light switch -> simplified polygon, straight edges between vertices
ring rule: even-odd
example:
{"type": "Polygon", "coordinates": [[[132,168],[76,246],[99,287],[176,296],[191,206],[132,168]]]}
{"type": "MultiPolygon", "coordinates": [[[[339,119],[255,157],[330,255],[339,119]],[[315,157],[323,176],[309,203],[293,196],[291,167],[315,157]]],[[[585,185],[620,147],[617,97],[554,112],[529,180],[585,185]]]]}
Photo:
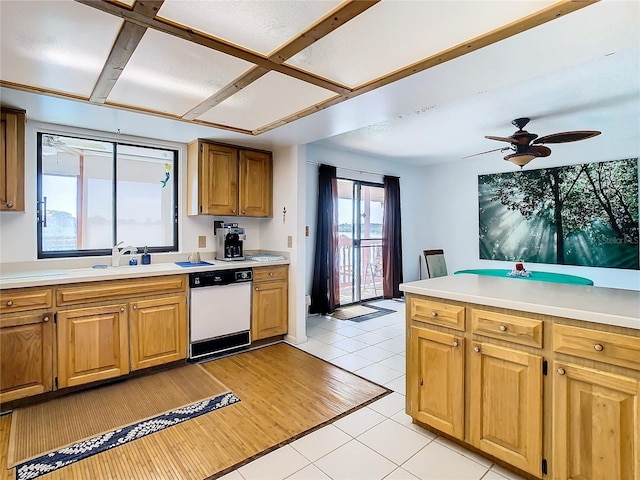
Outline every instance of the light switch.
{"type": "Polygon", "coordinates": [[[309,234],[309,226],[307,226],[309,225],[305,226],[305,236],[307,236],[308,238],[309,234]]]}
{"type": "Polygon", "coordinates": [[[198,247],[201,248],[206,248],[206,236],[198,236],[198,247]]]}

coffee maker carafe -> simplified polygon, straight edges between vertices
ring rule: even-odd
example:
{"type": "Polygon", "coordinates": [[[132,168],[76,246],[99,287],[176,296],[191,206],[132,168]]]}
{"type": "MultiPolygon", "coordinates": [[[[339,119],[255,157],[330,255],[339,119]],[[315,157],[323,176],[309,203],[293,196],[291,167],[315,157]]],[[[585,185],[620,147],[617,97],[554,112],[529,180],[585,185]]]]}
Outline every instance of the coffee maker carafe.
{"type": "Polygon", "coordinates": [[[245,231],[243,227],[238,227],[238,223],[234,223],[230,224],[222,224],[222,227],[216,228],[216,260],[230,261],[243,260],[245,259],[243,253],[243,242],[246,238],[245,231]]]}

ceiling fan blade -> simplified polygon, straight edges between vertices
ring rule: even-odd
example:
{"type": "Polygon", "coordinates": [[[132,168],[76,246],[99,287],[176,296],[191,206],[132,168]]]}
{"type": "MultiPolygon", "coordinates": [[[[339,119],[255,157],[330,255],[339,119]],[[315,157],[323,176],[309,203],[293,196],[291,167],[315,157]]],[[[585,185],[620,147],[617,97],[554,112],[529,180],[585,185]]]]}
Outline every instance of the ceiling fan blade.
{"type": "Polygon", "coordinates": [[[499,151],[503,151],[508,150],[511,148],[509,147],[500,147],[502,148],[493,149],[491,150],[478,153],[463,157],[461,158],[463,159],[470,158],[476,156],[482,155],[488,153],[499,151]]]}
{"type": "Polygon", "coordinates": [[[486,139],[501,141],[510,143],[514,142],[514,139],[510,137],[506,137],[490,136],[485,136],[486,139]]]}
{"type": "Polygon", "coordinates": [[[551,149],[545,146],[539,145],[535,145],[530,147],[528,151],[532,153],[537,155],[539,157],[546,157],[550,155],[551,153],[551,149]]]}
{"type": "Polygon", "coordinates": [[[569,132],[563,132],[547,135],[539,138],[535,140],[534,144],[544,144],[565,143],[583,140],[589,138],[602,134],[600,131],[571,131],[569,132]]]}

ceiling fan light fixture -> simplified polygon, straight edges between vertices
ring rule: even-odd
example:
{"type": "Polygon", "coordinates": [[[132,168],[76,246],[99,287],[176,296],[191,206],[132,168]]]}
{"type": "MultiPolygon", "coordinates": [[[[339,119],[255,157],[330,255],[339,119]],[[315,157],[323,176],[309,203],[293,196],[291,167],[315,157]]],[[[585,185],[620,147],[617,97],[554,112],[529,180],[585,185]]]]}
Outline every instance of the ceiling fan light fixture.
{"type": "Polygon", "coordinates": [[[533,153],[514,153],[504,157],[504,160],[509,161],[522,168],[522,167],[526,165],[531,161],[539,156],[533,153]]]}

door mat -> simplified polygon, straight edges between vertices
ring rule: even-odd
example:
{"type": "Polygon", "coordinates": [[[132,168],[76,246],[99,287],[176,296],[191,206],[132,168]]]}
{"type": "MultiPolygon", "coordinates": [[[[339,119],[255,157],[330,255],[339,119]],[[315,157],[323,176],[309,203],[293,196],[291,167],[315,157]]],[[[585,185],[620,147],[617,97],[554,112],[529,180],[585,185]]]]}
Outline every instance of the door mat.
{"type": "Polygon", "coordinates": [[[349,320],[359,322],[397,312],[394,310],[388,309],[371,305],[355,305],[353,306],[343,307],[336,310],[330,317],[340,320],[349,320]]]}
{"type": "Polygon", "coordinates": [[[97,436],[104,434],[111,435],[115,431],[153,419],[163,414],[205,401],[209,401],[230,390],[200,365],[190,364],[168,370],[74,393],[45,402],[14,410],[12,414],[7,466],[11,467],[37,457],[83,442],[93,442],[97,436]]]}

